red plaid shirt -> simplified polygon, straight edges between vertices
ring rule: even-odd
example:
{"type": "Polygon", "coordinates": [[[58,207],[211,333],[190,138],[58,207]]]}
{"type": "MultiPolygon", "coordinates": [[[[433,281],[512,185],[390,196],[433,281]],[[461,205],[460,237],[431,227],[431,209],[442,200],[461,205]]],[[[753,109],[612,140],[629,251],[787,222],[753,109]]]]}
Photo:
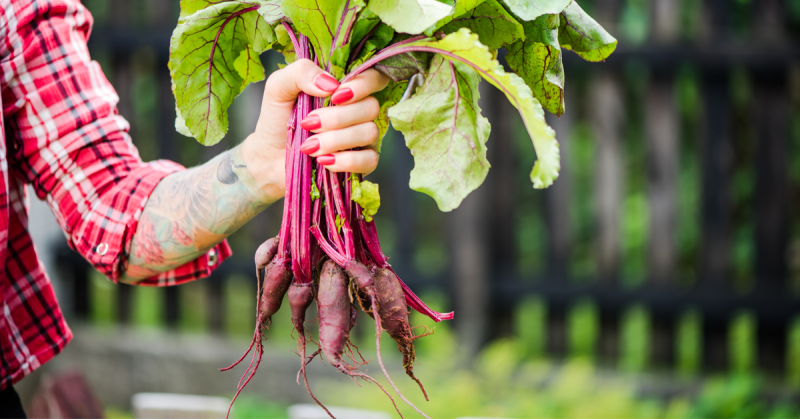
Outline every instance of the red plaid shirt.
{"type": "MultiPolygon", "coordinates": [[[[19,380],[61,351],[72,336],[56,301],[51,284],[40,262],[28,231],[28,201],[25,185],[29,183],[39,199],[46,200],[67,238],[69,245],[115,283],[122,275],[138,220],[149,196],[162,178],[184,168],[170,161],[142,162],[127,132],[130,126],[117,112],[118,96],[103,74],[98,64],[90,59],[86,45],[93,19],[78,0],[0,0],[0,267],[0,351],[0,390],[19,380]]],[[[212,271],[207,254],[181,267],[145,281],[144,285],[174,285],[206,276],[212,271]]],[[[213,249],[219,262],[231,254],[226,242],[213,249]]]]}

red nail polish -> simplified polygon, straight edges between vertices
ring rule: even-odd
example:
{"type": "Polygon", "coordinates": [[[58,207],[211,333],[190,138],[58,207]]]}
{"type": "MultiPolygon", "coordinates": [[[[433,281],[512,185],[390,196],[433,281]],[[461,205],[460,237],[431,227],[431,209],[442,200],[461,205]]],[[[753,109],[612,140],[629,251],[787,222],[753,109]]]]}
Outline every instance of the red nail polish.
{"type": "Polygon", "coordinates": [[[323,73],[315,77],[314,82],[315,86],[324,91],[329,92],[333,92],[338,88],[340,83],[334,78],[327,74],[323,73]]]}
{"type": "Polygon", "coordinates": [[[313,153],[320,149],[320,143],[318,139],[314,138],[310,138],[303,143],[300,148],[301,152],[308,155],[313,153]]]}
{"type": "Polygon", "coordinates": [[[301,127],[304,129],[309,131],[321,128],[321,121],[319,115],[309,115],[301,121],[301,127]]]}
{"type": "Polygon", "coordinates": [[[342,103],[346,102],[354,97],[353,91],[349,88],[344,88],[335,92],[331,97],[331,101],[334,105],[338,105],[342,103]]]}
{"type": "Polygon", "coordinates": [[[335,163],[335,156],[333,155],[325,155],[317,157],[317,162],[321,165],[325,166],[332,165],[335,163]]]}

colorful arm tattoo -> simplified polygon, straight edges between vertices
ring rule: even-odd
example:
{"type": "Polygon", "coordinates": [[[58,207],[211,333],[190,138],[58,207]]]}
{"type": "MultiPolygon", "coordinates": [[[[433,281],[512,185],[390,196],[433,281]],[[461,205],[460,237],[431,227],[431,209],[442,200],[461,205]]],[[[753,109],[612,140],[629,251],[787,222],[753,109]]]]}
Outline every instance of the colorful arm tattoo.
{"type": "Polygon", "coordinates": [[[234,232],[280,197],[265,197],[248,170],[242,154],[242,146],[238,147],[221,154],[205,164],[188,170],[174,173],[164,178],[152,193],[143,211],[135,233],[122,282],[135,283],[141,280],[178,267],[200,256],[234,232]]]}

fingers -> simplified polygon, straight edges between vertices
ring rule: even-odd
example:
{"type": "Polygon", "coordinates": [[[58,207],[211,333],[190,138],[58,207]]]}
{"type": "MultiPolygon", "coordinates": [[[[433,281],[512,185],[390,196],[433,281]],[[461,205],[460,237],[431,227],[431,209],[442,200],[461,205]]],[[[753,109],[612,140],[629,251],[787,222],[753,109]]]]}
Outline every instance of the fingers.
{"type": "Polygon", "coordinates": [[[379,156],[375,150],[370,149],[359,150],[343,151],[336,153],[328,154],[317,157],[317,162],[329,170],[335,172],[347,172],[368,174],[375,170],[378,164],[379,156]]]}
{"type": "Polygon", "coordinates": [[[374,147],[379,134],[379,130],[374,122],[368,122],[337,130],[329,131],[315,135],[307,139],[301,147],[300,151],[313,157],[317,157],[338,152],[344,150],[366,147],[374,147]]]}
{"type": "Polygon", "coordinates": [[[376,70],[372,69],[368,69],[354,78],[354,79],[340,85],[336,91],[331,97],[331,104],[338,105],[353,103],[357,102],[376,92],[383,90],[389,83],[389,78],[376,70]]]}
{"type": "Polygon", "coordinates": [[[317,133],[340,129],[374,120],[378,115],[380,110],[380,106],[378,102],[374,97],[369,96],[359,101],[346,105],[330,107],[314,110],[305,118],[301,122],[301,128],[317,133]]]}
{"type": "Polygon", "coordinates": [[[300,91],[316,97],[327,97],[339,88],[339,82],[329,74],[307,59],[302,59],[294,62],[281,69],[274,72],[268,79],[265,86],[264,101],[276,103],[293,103],[300,91]]]}

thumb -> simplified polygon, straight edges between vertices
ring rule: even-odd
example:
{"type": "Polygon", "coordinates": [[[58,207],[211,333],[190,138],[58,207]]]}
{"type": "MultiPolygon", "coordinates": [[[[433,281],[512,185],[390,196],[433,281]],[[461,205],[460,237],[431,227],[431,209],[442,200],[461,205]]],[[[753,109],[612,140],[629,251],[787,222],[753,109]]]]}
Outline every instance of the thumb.
{"type": "Polygon", "coordinates": [[[264,105],[269,103],[277,105],[293,104],[301,91],[316,97],[327,97],[338,88],[339,82],[332,76],[307,59],[300,59],[273,73],[266,82],[264,96],[264,105]]]}

